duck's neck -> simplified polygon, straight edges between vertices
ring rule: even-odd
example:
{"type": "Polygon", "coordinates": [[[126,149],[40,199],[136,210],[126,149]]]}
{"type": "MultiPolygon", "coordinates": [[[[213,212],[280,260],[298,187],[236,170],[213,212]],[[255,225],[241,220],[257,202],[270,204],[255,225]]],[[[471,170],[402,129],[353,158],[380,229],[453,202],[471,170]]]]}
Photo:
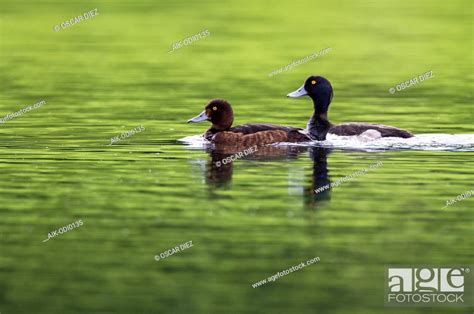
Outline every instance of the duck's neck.
{"type": "Polygon", "coordinates": [[[322,141],[326,139],[326,136],[331,126],[331,124],[328,120],[327,116],[327,112],[318,112],[315,108],[315,110],[307,125],[307,129],[311,136],[315,139],[319,141],[322,141]]]}
{"type": "Polygon", "coordinates": [[[229,130],[233,123],[233,116],[225,116],[215,121],[211,121],[212,123],[211,129],[213,129],[217,131],[224,131],[229,130]]]}
{"type": "Polygon", "coordinates": [[[312,138],[321,141],[325,140],[328,132],[332,125],[328,120],[327,115],[332,98],[333,94],[332,88],[329,83],[325,86],[320,86],[320,89],[310,94],[309,95],[313,102],[314,110],[313,114],[309,121],[307,125],[307,130],[312,138]]]}

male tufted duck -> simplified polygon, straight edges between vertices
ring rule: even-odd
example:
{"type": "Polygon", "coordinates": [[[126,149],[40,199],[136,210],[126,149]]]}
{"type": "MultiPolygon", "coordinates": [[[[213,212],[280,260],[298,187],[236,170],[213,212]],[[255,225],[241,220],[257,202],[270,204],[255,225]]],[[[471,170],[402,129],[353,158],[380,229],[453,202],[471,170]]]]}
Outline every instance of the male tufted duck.
{"type": "Polygon", "coordinates": [[[325,140],[327,133],[345,136],[360,135],[369,130],[374,130],[379,132],[382,137],[393,137],[410,138],[414,135],[405,130],[390,126],[378,124],[358,123],[353,122],[336,125],[331,124],[328,120],[327,115],[328,109],[333,97],[333,90],[329,81],[323,77],[319,76],[309,76],[300,88],[286,96],[294,98],[307,95],[313,100],[314,106],[314,112],[307,125],[306,131],[313,138],[320,141],[325,140]]]}

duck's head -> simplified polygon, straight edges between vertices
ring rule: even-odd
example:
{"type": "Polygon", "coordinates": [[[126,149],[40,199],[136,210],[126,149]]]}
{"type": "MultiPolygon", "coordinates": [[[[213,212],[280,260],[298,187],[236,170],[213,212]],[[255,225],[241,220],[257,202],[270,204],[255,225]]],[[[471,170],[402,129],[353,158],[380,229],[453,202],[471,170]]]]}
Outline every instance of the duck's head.
{"type": "Polygon", "coordinates": [[[201,122],[207,120],[212,123],[212,127],[218,130],[224,130],[228,129],[232,126],[233,120],[233,111],[231,106],[226,100],[220,99],[213,99],[207,104],[203,112],[202,112],[197,116],[187,121],[189,123],[194,123],[201,122]]]}
{"type": "Polygon", "coordinates": [[[330,82],[325,78],[321,76],[311,76],[306,79],[304,83],[300,88],[293,92],[288,94],[287,97],[295,98],[308,95],[307,96],[311,97],[314,103],[314,107],[316,112],[323,113],[327,112],[333,96],[333,90],[330,82]]]}

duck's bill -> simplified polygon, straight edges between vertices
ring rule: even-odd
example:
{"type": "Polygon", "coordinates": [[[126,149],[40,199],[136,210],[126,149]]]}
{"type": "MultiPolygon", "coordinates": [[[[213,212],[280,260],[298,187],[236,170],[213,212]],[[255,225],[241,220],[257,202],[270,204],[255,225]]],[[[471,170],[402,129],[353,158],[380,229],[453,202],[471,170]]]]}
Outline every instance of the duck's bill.
{"type": "Polygon", "coordinates": [[[307,95],[307,91],[305,90],[304,85],[295,91],[288,94],[287,97],[295,98],[307,95]]]}
{"type": "Polygon", "coordinates": [[[187,123],[194,123],[201,122],[209,119],[205,111],[203,111],[197,116],[193,118],[188,120],[187,123]]]}

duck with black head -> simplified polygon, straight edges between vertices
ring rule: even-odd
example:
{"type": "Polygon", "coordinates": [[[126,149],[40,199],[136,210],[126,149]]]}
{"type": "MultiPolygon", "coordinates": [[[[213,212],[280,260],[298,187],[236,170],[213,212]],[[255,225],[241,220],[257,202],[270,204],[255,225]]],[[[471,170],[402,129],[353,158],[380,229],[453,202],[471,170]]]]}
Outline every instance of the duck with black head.
{"type": "Polygon", "coordinates": [[[343,136],[363,135],[367,131],[374,133],[378,132],[379,137],[391,137],[410,138],[414,135],[405,130],[390,126],[378,124],[360,123],[354,122],[334,125],[328,121],[328,112],[333,96],[333,89],[331,83],[325,78],[321,76],[311,76],[306,79],[304,83],[300,88],[293,92],[288,94],[287,97],[297,98],[296,97],[308,96],[312,99],[314,107],[314,112],[307,125],[306,132],[313,138],[320,141],[325,140],[328,133],[343,136]]]}
{"type": "Polygon", "coordinates": [[[193,123],[205,121],[210,121],[213,125],[204,133],[204,138],[216,144],[237,145],[249,146],[252,145],[263,145],[280,142],[297,142],[312,141],[308,135],[302,133],[303,129],[299,128],[269,124],[245,124],[233,127],[232,126],[234,116],[231,105],[225,100],[221,99],[212,99],[206,106],[204,110],[197,116],[187,121],[189,123],[193,123]]]}

